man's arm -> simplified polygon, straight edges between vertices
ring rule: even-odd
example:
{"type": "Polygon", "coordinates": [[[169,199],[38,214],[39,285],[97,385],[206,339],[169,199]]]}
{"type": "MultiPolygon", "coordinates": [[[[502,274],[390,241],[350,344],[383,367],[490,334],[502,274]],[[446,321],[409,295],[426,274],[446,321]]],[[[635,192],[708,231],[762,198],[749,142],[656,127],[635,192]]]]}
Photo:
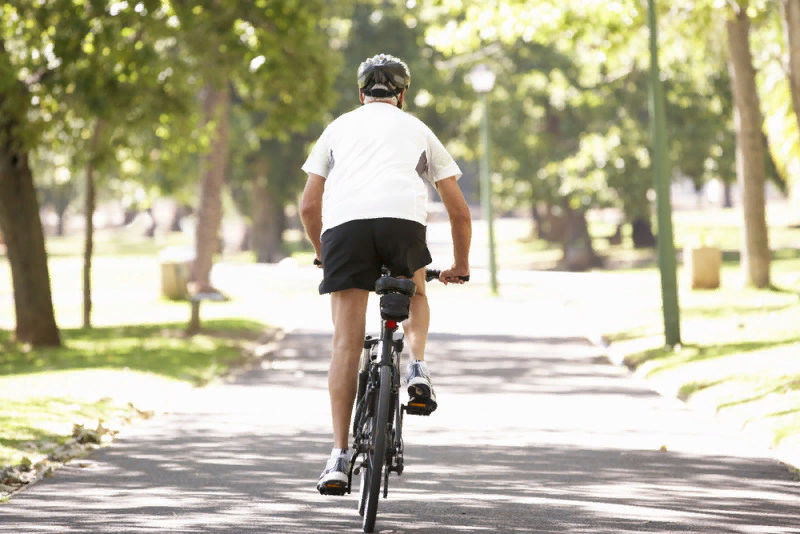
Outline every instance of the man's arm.
{"type": "Polygon", "coordinates": [[[470,272],[469,265],[469,253],[471,241],[471,216],[470,211],[462,192],[459,187],[455,175],[436,182],[437,189],[447,211],[450,220],[454,251],[454,264],[452,268],[442,272],[440,279],[446,283],[450,282],[461,283],[458,276],[468,276],[470,272]]]}
{"type": "Polygon", "coordinates": [[[321,245],[322,215],[322,201],[324,190],[325,178],[319,175],[313,173],[309,173],[307,182],[302,196],[300,210],[301,219],[307,235],[313,244],[316,254],[317,259],[321,259],[321,245]]]}

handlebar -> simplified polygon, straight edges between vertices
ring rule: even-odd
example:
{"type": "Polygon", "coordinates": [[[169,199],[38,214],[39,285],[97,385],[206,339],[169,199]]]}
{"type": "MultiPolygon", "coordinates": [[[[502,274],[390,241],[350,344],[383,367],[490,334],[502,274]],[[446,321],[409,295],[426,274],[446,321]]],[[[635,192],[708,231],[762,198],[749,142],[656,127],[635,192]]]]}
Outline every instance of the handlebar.
{"type": "MultiPolygon", "coordinates": [[[[441,272],[440,270],[430,269],[426,269],[426,281],[429,282],[435,279],[439,279],[441,272]]],[[[470,276],[468,275],[466,276],[459,276],[458,278],[466,283],[470,280],[470,276]]]]}
{"type": "MultiPolygon", "coordinates": [[[[431,269],[426,269],[426,281],[429,282],[435,279],[439,279],[441,274],[441,270],[431,269]]],[[[458,278],[462,281],[467,282],[470,280],[470,276],[468,275],[466,276],[459,276],[458,278]]],[[[317,266],[323,265],[319,259],[315,258],[312,263],[317,266]]]]}

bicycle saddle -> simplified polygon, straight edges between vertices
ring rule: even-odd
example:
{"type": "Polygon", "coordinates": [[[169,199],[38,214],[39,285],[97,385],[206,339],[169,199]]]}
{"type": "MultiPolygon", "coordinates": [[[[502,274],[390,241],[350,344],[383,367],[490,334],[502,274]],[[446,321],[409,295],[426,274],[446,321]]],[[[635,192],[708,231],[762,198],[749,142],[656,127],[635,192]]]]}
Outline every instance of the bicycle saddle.
{"type": "Polygon", "coordinates": [[[375,286],[375,290],[378,295],[384,295],[390,293],[399,293],[412,298],[415,293],[416,287],[414,283],[411,279],[399,279],[385,276],[377,279],[375,286]]]}

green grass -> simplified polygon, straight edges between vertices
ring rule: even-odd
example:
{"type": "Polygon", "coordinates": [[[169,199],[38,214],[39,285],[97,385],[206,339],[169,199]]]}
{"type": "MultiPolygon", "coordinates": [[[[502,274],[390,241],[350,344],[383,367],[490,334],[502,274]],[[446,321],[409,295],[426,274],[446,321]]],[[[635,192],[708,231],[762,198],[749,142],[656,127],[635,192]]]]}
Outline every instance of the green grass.
{"type": "Polygon", "coordinates": [[[18,463],[24,456],[43,455],[69,437],[73,423],[96,424],[97,419],[112,420],[127,417],[131,412],[128,402],[140,405],[152,396],[178,394],[182,390],[176,385],[203,385],[226,373],[242,356],[243,344],[264,334],[265,326],[255,321],[241,320],[212,320],[205,323],[203,332],[190,338],[182,334],[185,324],[127,325],[90,329],[62,329],[63,348],[32,350],[9,343],[8,332],[0,331],[0,341],[5,349],[0,357],[0,459],[0,465],[18,463]]]}
{"type": "MultiPolygon", "coordinates": [[[[151,255],[156,256],[160,251],[169,246],[186,246],[191,244],[191,237],[183,233],[175,232],[161,234],[154,238],[149,238],[125,231],[99,230],[95,233],[94,248],[94,256],[130,256],[151,255]]],[[[82,234],[74,234],[61,237],[56,236],[48,237],[46,241],[47,255],[51,258],[83,256],[84,238],[82,234]]]]}
{"type": "Polygon", "coordinates": [[[83,424],[92,427],[96,426],[98,420],[111,421],[123,419],[133,414],[134,408],[116,403],[108,398],[96,401],[66,397],[33,397],[14,399],[0,397],[0,426],[3,430],[0,440],[0,466],[19,464],[26,456],[34,463],[44,458],[59,446],[64,444],[71,435],[73,424],[83,424]]]}
{"type": "MultiPolygon", "coordinates": [[[[775,288],[764,290],[742,287],[738,266],[729,265],[723,268],[722,289],[710,291],[692,291],[682,285],[680,293],[683,344],[676,350],[655,346],[644,348],[635,345],[637,339],[650,337],[656,344],[663,341],[663,329],[659,306],[638,307],[637,323],[613,332],[610,337],[624,351],[627,344],[636,349],[624,356],[626,364],[655,385],[673,392],[684,400],[714,411],[721,417],[758,432],[773,446],[800,444],[800,301],[800,259],[774,260],[772,269],[775,288]]],[[[653,277],[652,284],[658,284],[658,272],[651,269],[640,273],[653,277]]],[[[637,304],[631,301],[628,306],[636,308],[637,304]]]]}
{"type": "MultiPolygon", "coordinates": [[[[723,261],[730,265],[739,264],[742,238],[740,210],[710,208],[703,210],[674,211],[673,216],[675,246],[677,250],[704,242],[718,246],[723,250],[723,261]]],[[[505,267],[548,269],[556,266],[561,256],[561,244],[530,238],[531,222],[525,219],[518,219],[513,226],[507,225],[506,231],[497,231],[497,254],[498,264],[505,267]]],[[[589,231],[593,238],[593,249],[606,260],[606,266],[613,269],[648,268],[657,265],[656,249],[634,249],[629,224],[624,227],[622,245],[609,245],[607,238],[616,231],[616,223],[595,213],[589,213],[589,231]]],[[[770,245],[775,260],[800,258],[800,228],[793,227],[790,223],[797,223],[800,218],[793,217],[789,207],[781,204],[770,206],[771,222],[769,231],[770,245]]]]}
{"type": "Polygon", "coordinates": [[[0,357],[0,386],[7,377],[15,375],[75,369],[126,369],[151,373],[170,378],[201,383],[226,370],[229,363],[241,356],[241,339],[251,339],[264,331],[266,326],[254,321],[240,320],[205,321],[203,333],[190,337],[183,336],[184,323],[150,325],[126,325],[88,329],[65,329],[61,330],[64,347],[60,348],[30,351],[14,346],[8,347],[0,357]]]}
{"type": "MultiPolygon", "coordinates": [[[[10,303],[0,309],[0,435],[0,465],[18,463],[25,455],[35,461],[70,436],[73,423],[96,424],[96,419],[117,420],[130,416],[129,401],[140,407],[157,398],[169,398],[192,386],[204,384],[224,374],[242,355],[242,345],[255,339],[267,329],[262,322],[250,319],[258,303],[207,303],[201,311],[203,332],[190,338],[182,336],[189,317],[189,306],[184,302],[170,302],[160,298],[160,276],[157,252],[166,244],[139,238],[99,243],[93,271],[93,330],[76,328],[81,322],[81,276],[80,239],[56,238],[48,240],[50,274],[56,317],[62,333],[63,348],[34,350],[11,343],[9,330],[14,324],[10,285],[0,285],[0,300],[10,303]]],[[[0,279],[10,279],[7,262],[0,257],[0,279]]]]}

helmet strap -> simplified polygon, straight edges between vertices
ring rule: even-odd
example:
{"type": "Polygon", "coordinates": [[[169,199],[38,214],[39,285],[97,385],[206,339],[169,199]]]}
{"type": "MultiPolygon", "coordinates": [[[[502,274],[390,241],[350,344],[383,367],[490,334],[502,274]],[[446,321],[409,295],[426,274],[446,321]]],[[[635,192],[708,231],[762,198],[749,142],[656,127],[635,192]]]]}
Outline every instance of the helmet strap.
{"type": "Polygon", "coordinates": [[[379,89],[364,89],[363,92],[366,96],[377,98],[387,98],[391,97],[398,96],[401,91],[395,91],[393,92],[388,90],[377,88],[379,89]]]}

